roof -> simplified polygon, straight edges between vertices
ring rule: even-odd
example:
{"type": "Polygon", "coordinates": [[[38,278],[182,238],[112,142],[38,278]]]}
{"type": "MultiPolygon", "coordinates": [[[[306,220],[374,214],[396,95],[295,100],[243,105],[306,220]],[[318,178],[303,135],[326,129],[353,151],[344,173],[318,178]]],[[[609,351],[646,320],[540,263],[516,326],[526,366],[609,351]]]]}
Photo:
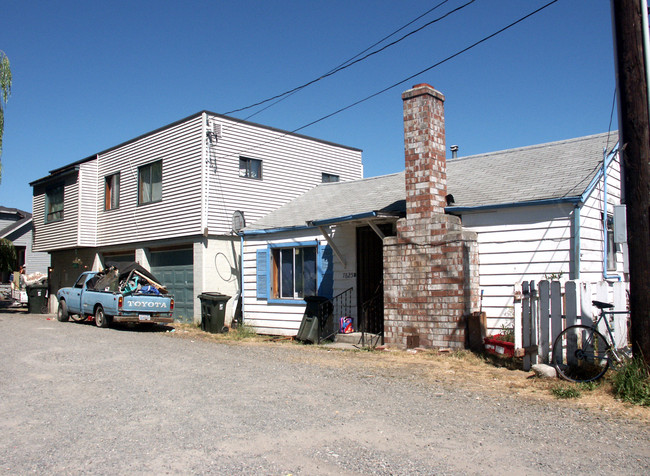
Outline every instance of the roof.
{"type": "Polygon", "coordinates": [[[264,230],[282,228],[304,227],[309,222],[335,219],[339,221],[365,214],[393,214],[405,211],[405,200],[404,173],[389,175],[353,181],[326,183],[318,185],[301,196],[267,215],[250,226],[245,230],[264,230]]]}
{"type": "Polygon", "coordinates": [[[604,148],[608,146],[608,153],[618,141],[618,132],[614,132],[595,135],[484,154],[469,156],[447,161],[448,193],[452,194],[455,200],[454,207],[483,207],[544,200],[561,199],[581,196],[602,166],[604,148]]]}
{"type": "Polygon", "coordinates": [[[16,221],[8,225],[0,230],[0,238],[5,238],[9,235],[15,231],[28,224],[32,222],[32,214],[28,212],[19,209],[13,208],[9,208],[0,206],[0,213],[16,215],[16,221]]]}
{"type": "MultiPolygon", "coordinates": [[[[465,208],[492,208],[542,202],[553,200],[579,200],[597,174],[601,171],[604,147],[610,151],[618,140],[618,132],[614,132],[447,160],[448,193],[454,196],[454,203],[447,211],[459,210],[465,208]]],[[[247,227],[246,232],[304,227],[309,223],[339,222],[384,213],[405,212],[405,197],[404,172],[394,174],[353,181],[321,184],[247,227]]]]}

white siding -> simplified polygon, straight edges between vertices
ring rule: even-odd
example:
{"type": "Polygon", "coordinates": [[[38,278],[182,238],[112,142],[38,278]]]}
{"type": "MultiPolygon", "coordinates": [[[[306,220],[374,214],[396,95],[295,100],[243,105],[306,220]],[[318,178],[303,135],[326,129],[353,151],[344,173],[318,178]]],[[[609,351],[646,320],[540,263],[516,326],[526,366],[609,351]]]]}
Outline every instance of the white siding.
{"type": "Polygon", "coordinates": [[[97,174],[98,165],[97,160],[93,160],[80,165],[79,178],[79,202],[80,206],[78,228],[79,232],[79,245],[83,247],[92,247],[96,246],[97,223],[97,203],[98,201],[97,174]]]}
{"type": "Polygon", "coordinates": [[[561,273],[564,279],[568,279],[570,270],[571,230],[572,205],[552,205],[541,207],[530,207],[512,208],[489,212],[462,215],[463,227],[478,234],[480,287],[483,292],[482,310],[487,313],[489,329],[498,329],[514,316],[513,299],[514,284],[526,280],[540,280],[549,275],[561,273]]]}
{"type": "Polygon", "coordinates": [[[201,143],[203,136],[200,115],[188,121],[177,124],[124,145],[100,155],[96,186],[98,191],[95,203],[95,209],[98,217],[97,246],[102,246],[195,235],[201,234],[201,143]],[[138,167],[162,160],[162,201],[138,206],[138,167]],[[104,177],[120,171],[120,193],[119,208],[112,210],[104,210],[104,177]]]}
{"type": "MultiPolygon", "coordinates": [[[[258,249],[266,249],[269,244],[288,243],[286,244],[308,241],[317,241],[322,245],[327,245],[327,240],[317,231],[312,229],[289,233],[285,232],[263,237],[250,236],[245,239],[243,264],[244,272],[243,297],[244,309],[244,324],[254,326],[258,333],[266,334],[295,336],[300,326],[306,305],[268,303],[267,299],[257,299],[256,253],[258,249]]],[[[356,317],[356,226],[338,226],[330,230],[333,241],[345,259],[345,267],[333,252],[333,277],[334,281],[333,296],[336,296],[352,287],[352,315],[356,317]]]]}
{"type": "Polygon", "coordinates": [[[273,129],[235,122],[219,117],[212,117],[209,122],[222,124],[222,134],[216,144],[207,148],[212,165],[209,169],[208,210],[208,225],[211,234],[224,234],[230,232],[232,213],[237,210],[243,211],[248,225],[322,182],[322,173],[338,175],[341,181],[360,179],[363,175],[361,151],[299,136],[291,135],[273,129]],[[239,156],[262,160],[262,180],[239,177],[239,156]]]}
{"type": "Polygon", "coordinates": [[[49,223],[45,223],[45,193],[48,186],[41,185],[35,187],[33,199],[33,221],[35,232],[33,251],[43,251],[75,247],[78,242],[79,189],[78,173],[74,172],[67,175],[60,180],[52,183],[64,183],[64,216],[63,220],[49,223]]]}
{"type": "MultiPolygon", "coordinates": [[[[603,211],[604,182],[602,178],[587,199],[581,211],[581,223],[580,227],[581,243],[581,270],[580,279],[585,282],[597,282],[603,280],[603,248],[604,244],[603,219],[602,215],[603,211]]],[[[607,212],[613,215],[613,206],[620,203],[621,188],[620,177],[620,162],[615,158],[608,168],[607,191],[607,212]]],[[[623,254],[619,251],[617,255],[617,272],[610,272],[610,274],[618,274],[623,276],[623,254]]]]}

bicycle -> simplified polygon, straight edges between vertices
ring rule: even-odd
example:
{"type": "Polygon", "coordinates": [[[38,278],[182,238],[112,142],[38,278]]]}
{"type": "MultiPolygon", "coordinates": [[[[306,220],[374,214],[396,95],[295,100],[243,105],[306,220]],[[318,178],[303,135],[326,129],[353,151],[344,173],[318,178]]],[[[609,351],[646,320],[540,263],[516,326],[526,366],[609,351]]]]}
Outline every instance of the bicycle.
{"type": "Polygon", "coordinates": [[[571,382],[588,382],[597,380],[605,374],[611,364],[615,366],[622,364],[632,356],[628,347],[616,348],[613,332],[610,322],[615,314],[628,314],[628,311],[609,311],[614,305],[598,301],[592,301],[592,304],[600,310],[599,317],[591,326],[585,325],[574,325],[568,327],[558,335],[554,342],[552,350],[552,362],[560,377],[571,382]],[[600,321],[604,321],[608,338],[599,332],[598,328],[600,321]]]}

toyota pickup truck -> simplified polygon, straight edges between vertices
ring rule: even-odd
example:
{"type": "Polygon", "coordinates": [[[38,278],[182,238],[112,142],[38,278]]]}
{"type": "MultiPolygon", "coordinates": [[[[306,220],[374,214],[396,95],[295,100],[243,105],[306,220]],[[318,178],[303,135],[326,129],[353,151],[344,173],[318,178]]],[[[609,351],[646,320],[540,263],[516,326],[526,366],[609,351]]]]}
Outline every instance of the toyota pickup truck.
{"type": "Polygon", "coordinates": [[[83,272],[72,287],[61,288],[57,293],[58,305],[57,319],[62,322],[68,321],[71,316],[78,321],[83,321],[93,315],[95,323],[98,327],[109,327],[112,322],[161,323],[169,323],[173,321],[174,298],[166,293],[166,290],[143,268],[136,265],[123,272],[115,270],[99,272],[83,272]]]}

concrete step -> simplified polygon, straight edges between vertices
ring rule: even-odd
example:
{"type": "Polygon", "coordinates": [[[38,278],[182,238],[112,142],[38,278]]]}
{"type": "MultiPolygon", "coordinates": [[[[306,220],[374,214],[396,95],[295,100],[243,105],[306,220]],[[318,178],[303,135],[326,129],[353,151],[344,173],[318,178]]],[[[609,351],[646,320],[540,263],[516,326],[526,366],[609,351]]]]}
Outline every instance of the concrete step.
{"type": "MultiPolygon", "coordinates": [[[[337,334],[334,340],[335,343],[344,343],[348,344],[361,345],[362,336],[362,332],[353,332],[355,333],[343,334],[337,334]]],[[[380,342],[379,336],[373,334],[365,333],[365,341],[366,345],[370,345],[370,343],[375,343],[380,342]]]]}

